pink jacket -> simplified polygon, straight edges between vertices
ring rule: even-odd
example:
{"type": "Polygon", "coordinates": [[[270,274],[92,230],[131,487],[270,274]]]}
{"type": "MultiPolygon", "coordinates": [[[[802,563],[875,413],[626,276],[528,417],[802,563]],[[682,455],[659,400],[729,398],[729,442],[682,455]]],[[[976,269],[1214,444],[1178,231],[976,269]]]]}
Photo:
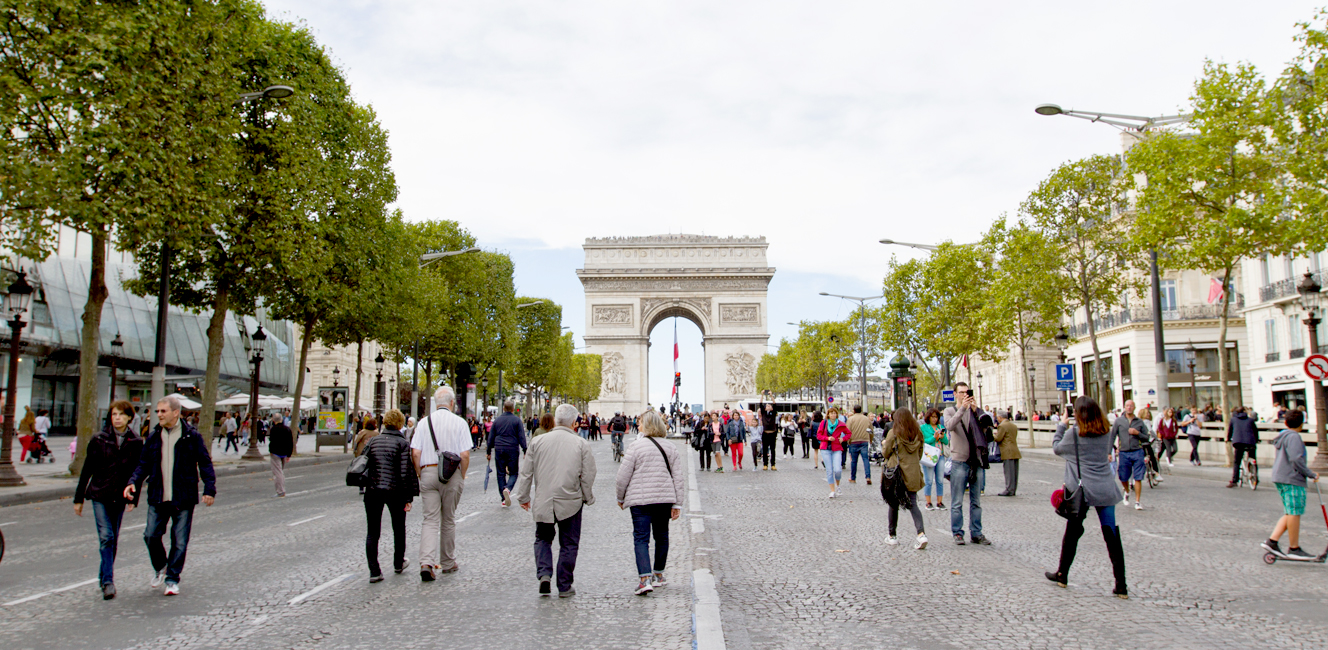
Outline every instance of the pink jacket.
{"type": "Polygon", "coordinates": [[[817,438],[821,443],[820,448],[825,449],[825,443],[829,440],[831,451],[844,451],[844,446],[848,441],[851,436],[851,432],[843,422],[837,422],[837,426],[831,433],[827,433],[827,424],[828,420],[824,420],[819,426],[817,438]]]}

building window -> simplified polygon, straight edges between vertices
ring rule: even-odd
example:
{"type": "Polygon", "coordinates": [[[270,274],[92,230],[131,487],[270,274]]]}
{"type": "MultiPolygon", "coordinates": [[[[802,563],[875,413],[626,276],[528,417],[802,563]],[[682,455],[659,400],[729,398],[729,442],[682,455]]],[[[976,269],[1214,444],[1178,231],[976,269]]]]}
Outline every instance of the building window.
{"type": "Polygon", "coordinates": [[[1288,280],[1296,277],[1293,261],[1291,256],[1289,255],[1284,256],[1284,264],[1285,276],[1288,280]]]}
{"type": "Polygon", "coordinates": [[[1299,316],[1295,315],[1288,316],[1289,336],[1289,349],[1293,351],[1304,347],[1302,329],[1303,325],[1299,316]]]}
{"type": "Polygon", "coordinates": [[[1160,295],[1161,309],[1165,312],[1175,311],[1177,308],[1177,289],[1175,280],[1162,280],[1160,283],[1160,295]]]}
{"type": "Polygon", "coordinates": [[[1261,279],[1261,285],[1265,286],[1271,283],[1270,277],[1270,273],[1268,256],[1265,254],[1260,256],[1259,260],[1261,279]]]}
{"type": "Polygon", "coordinates": [[[1126,378],[1130,378],[1132,374],[1131,369],[1131,357],[1129,352],[1123,352],[1120,356],[1120,375],[1122,379],[1126,378]]]}
{"type": "Polygon", "coordinates": [[[1275,319],[1268,319],[1265,321],[1266,345],[1266,352],[1271,353],[1279,352],[1277,329],[1277,323],[1275,319]]]}

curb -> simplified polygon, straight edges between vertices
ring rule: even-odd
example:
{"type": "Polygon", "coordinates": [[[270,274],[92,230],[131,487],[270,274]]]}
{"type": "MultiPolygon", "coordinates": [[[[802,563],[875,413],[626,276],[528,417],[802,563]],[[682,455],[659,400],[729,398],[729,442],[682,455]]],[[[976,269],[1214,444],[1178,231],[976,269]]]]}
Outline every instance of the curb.
{"type": "MultiPolygon", "coordinates": [[[[76,489],[76,481],[71,479],[71,485],[29,489],[0,495],[0,507],[12,506],[72,498],[76,489]]],[[[352,454],[347,453],[320,457],[296,456],[287,463],[287,469],[325,464],[350,462],[352,454]]],[[[216,468],[217,478],[228,476],[256,473],[271,470],[268,461],[262,462],[248,462],[224,466],[216,468]]]]}

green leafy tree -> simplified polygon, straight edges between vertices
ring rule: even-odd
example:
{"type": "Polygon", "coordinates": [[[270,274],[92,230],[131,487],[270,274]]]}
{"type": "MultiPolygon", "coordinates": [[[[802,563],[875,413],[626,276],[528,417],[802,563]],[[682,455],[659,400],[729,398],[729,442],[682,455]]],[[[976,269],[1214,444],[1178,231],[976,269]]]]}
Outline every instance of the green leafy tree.
{"type": "MultiPolygon", "coordinates": [[[[1162,261],[1173,268],[1196,269],[1216,275],[1224,287],[1232,287],[1234,274],[1242,258],[1266,253],[1283,254],[1295,247],[1289,231],[1301,230],[1288,220],[1283,195],[1286,177],[1271,133],[1279,107],[1271,101],[1264,80],[1253,66],[1246,64],[1228,65],[1209,61],[1195,87],[1190,133],[1167,131],[1153,133],[1131,149],[1128,159],[1133,170],[1145,177],[1135,217],[1135,242],[1141,249],[1156,248],[1162,261]]],[[[1222,413],[1230,413],[1227,387],[1229,368],[1226,345],[1232,290],[1223,291],[1219,331],[1219,376],[1222,413]]]]}
{"type": "MultiPolygon", "coordinates": [[[[1095,318],[1119,303],[1126,290],[1132,286],[1129,275],[1121,271],[1130,262],[1129,225],[1119,212],[1125,205],[1128,186],[1120,159],[1113,156],[1094,156],[1063,164],[1051,173],[1028,197],[1021,206],[1024,223],[1052,244],[1059,271],[1071,286],[1067,296],[1067,307],[1072,310],[1083,310],[1094,359],[1100,358],[1095,318]]],[[[1084,379],[1094,381],[1098,398],[1108,394],[1106,375],[1096,362],[1092,365],[1096,377],[1084,379]]]]}
{"type": "Polygon", "coordinates": [[[1281,188],[1283,199],[1298,218],[1281,223],[1284,242],[1297,252],[1323,251],[1328,245],[1328,116],[1328,31],[1323,26],[1328,13],[1320,11],[1313,22],[1301,23],[1296,39],[1301,45],[1300,51],[1270,90],[1270,100],[1265,106],[1273,112],[1272,125],[1279,165],[1284,171],[1281,188]]]}
{"type": "Polygon", "coordinates": [[[516,353],[515,366],[510,376],[513,384],[522,387],[526,391],[528,412],[534,412],[534,399],[537,392],[550,384],[557,369],[558,343],[560,339],[562,308],[558,304],[546,299],[519,297],[514,301],[518,304],[538,303],[517,310],[516,327],[516,353]]]}
{"type": "Polygon", "coordinates": [[[846,323],[841,321],[804,321],[799,324],[799,336],[793,345],[796,361],[795,366],[800,385],[815,387],[821,395],[825,395],[830,385],[853,372],[853,333],[846,323]]]}
{"type": "Polygon", "coordinates": [[[219,208],[234,159],[228,138],[235,130],[228,100],[239,91],[231,68],[240,30],[259,13],[256,4],[239,0],[147,0],[92,3],[75,0],[5,0],[0,3],[0,122],[0,215],[0,245],[32,259],[43,259],[53,251],[58,224],[90,234],[92,251],[80,346],[77,432],[79,444],[69,470],[80,472],[87,442],[100,425],[97,398],[101,312],[108,293],[105,282],[107,244],[113,234],[120,247],[133,249],[136,242],[160,239],[174,233],[189,235],[207,231],[219,208]]]}

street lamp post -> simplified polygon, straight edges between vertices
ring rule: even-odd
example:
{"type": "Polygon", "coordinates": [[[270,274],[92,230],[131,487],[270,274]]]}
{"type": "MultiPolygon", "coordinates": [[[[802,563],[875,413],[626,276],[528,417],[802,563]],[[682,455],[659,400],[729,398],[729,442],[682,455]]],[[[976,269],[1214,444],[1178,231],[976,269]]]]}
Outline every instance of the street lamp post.
{"type": "Polygon", "coordinates": [[[1198,404],[1195,371],[1197,351],[1191,340],[1184,349],[1186,355],[1188,368],[1190,375],[1191,399],[1191,405],[1198,409],[1198,404]]]}
{"type": "Polygon", "coordinates": [[[332,372],[333,376],[333,383],[334,387],[339,386],[339,378],[340,372],[339,367],[335,366],[332,372]]]}
{"type": "Polygon", "coordinates": [[[110,343],[111,347],[110,389],[109,394],[111,403],[115,401],[115,392],[117,376],[117,363],[122,358],[124,342],[119,332],[110,343]]]}
{"type": "Polygon", "coordinates": [[[21,317],[27,312],[32,297],[33,289],[26,279],[26,273],[20,270],[14,282],[9,285],[3,305],[5,315],[9,317],[8,324],[11,330],[6,394],[3,414],[4,418],[3,438],[0,442],[0,486],[9,487],[27,485],[15,468],[12,459],[13,443],[16,435],[15,416],[17,401],[17,383],[21,338],[21,331],[26,324],[21,317]]]}
{"type": "Polygon", "coordinates": [[[385,409],[383,403],[385,399],[383,392],[384,385],[382,372],[384,364],[386,360],[383,356],[380,350],[374,360],[376,368],[376,378],[374,387],[375,401],[375,412],[380,420],[385,409]]]}
{"type": "Polygon", "coordinates": [[[867,357],[866,318],[865,305],[867,301],[883,298],[883,295],[868,297],[856,297],[820,292],[820,296],[834,297],[859,302],[859,352],[860,374],[860,399],[865,412],[867,409],[867,357]]]}
{"type": "Polygon", "coordinates": [[[980,408],[983,404],[982,394],[983,380],[983,374],[979,371],[976,376],[976,386],[978,390],[978,401],[980,408]]]}
{"type": "MultiPolygon", "coordinates": [[[[1059,332],[1054,338],[1056,346],[1059,350],[1059,363],[1064,364],[1066,361],[1066,351],[1069,345],[1069,339],[1068,332],[1066,327],[1061,327],[1059,332]]],[[[1062,409],[1068,414],[1071,410],[1069,402],[1069,391],[1062,391],[1062,409]]]]}
{"type": "Polygon", "coordinates": [[[481,407],[481,414],[487,413],[488,401],[488,387],[489,381],[487,375],[482,379],[483,397],[483,401],[481,407]]]}
{"type": "Polygon", "coordinates": [[[260,461],[264,459],[263,454],[259,451],[257,435],[260,425],[258,413],[259,403],[259,386],[261,375],[261,367],[267,336],[260,324],[251,338],[253,353],[252,361],[253,365],[250,402],[250,437],[249,444],[245,453],[242,457],[243,460],[255,460],[260,461]]]}
{"type": "Polygon", "coordinates": [[[1028,369],[1030,392],[1028,402],[1029,411],[1028,416],[1030,420],[1036,411],[1036,402],[1035,383],[1036,371],[1035,364],[1030,361],[1028,369]]]}
{"type": "MultiPolygon", "coordinates": [[[[1310,377],[1314,387],[1315,405],[1315,431],[1317,443],[1316,453],[1309,464],[1310,468],[1318,472],[1328,471],[1328,393],[1323,380],[1316,380],[1310,377]]],[[[1304,321],[1309,330],[1309,348],[1312,354],[1318,354],[1319,346],[1317,329],[1321,321],[1319,313],[1324,304],[1322,288],[1311,273],[1305,273],[1302,281],[1297,288],[1302,300],[1302,305],[1309,316],[1304,321]]]]}
{"type": "MultiPolygon", "coordinates": [[[[1174,125],[1189,121],[1193,115],[1185,113],[1150,117],[1088,111],[1066,110],[1055,104],[1041,104],[1034,109],[1037,114],[1047,116],[1063,115],[1111,125],[1139,134],[1145,133],[1156,127],[1174,125]]],[[[1150,251],[1150,278],[1152,290],[1152,301],[1156,380],[1158,387],[1158,409],[1163,410],[1169,406],[1168,367],[1165,356],[1165,350],[1158,252],[1155,248],[1150,251]]],[[[1134,135],[1138,140],[1141,135],[1134,135]]]]}

